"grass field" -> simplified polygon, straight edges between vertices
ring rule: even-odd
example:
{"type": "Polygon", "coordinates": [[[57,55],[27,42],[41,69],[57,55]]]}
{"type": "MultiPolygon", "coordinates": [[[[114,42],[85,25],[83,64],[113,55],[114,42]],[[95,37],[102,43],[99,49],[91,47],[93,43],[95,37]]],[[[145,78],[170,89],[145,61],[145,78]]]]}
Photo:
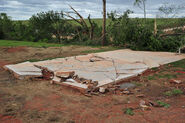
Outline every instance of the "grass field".
{"type": "MultiPolygon", "coordinates": [[[[185,25],[185,18],[157,18],[157,25],[159,29],[170,28],[174,27],[179,26],[185,25]]],[[[101,18],[96,18],[91,20],[94,21],[98,26],[102,26],[102,24],[103,22],[101,18]]],[[[147,22],[146,23],[151,26],[153,27],[154,23],[154,18],[147,18],[147,22]]],[[[69,20],[72,24],[79,25],[78,23],[72,20],[69,20]]],[[[89,27],[90,25],[88,19],[85,19],[85,23],[86,22],[89,27]]],[[[23,24],[28,24],[28,20],[26,20],[21,22],[25,23],[23,24]]],[[[110,19],[107,19],[107,26],[109,25],[110,21],[110,19]]],[[[144,22],[144,19],[143,18],[139,18],[139,20],[144,22]]],[[[131,19],[135,19],[137,18],[133,18],[131,19]]],[[[13,21],[16,22],[18,21],[13,21]]]]}
{"type": "Polygon", "coordinates": [[[0,47],[5,46],[11,46],[9,47],[17,46],[21,46],[36,47],[60,47],[64,45],[60,44],[56,44],[50,43],[34,42],[24,41],[20,41],[6,40],[0,40],[0,47]]]}

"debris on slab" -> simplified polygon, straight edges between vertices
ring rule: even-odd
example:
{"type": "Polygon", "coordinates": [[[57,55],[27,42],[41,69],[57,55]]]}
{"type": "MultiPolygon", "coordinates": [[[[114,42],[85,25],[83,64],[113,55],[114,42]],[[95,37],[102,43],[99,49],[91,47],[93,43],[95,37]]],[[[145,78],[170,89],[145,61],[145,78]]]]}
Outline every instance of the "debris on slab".
{"type": "MultiPolygon", "coordinates": [[[[44,79],[49,80],[53,83],[62,85],[67,86],[81,90],[85,92],[91,93],[95,95],[98,93],[104,93],[108,91],[114,93],[121,88],[122,90],[121,94],[130,94],[134,93],[130,91],[129,88],[133,88],[136,86],[131,83],[125,83],[120,85],[116,87],[116,83],[122,82],[123,80],[141,75],[144,72],[151,68],[160,66],[161,65],[177,61],[185,58],[185,55],[176,55],[175,53],[161,52],[152,52],[134,51],[126,49],[125,50],[121,50],[105,52],[78,56],[72,57],[62,58],[58,58],[51,60],[42,61],[36,62],[26,62],[13,65],[7,65],[3,67],[10,71],[14,74],[16,78],[21,79],[41,77],[44,79]],[[107,85],[114,84],[112,87],[107,85]]],[[[175,81],[176,83],[180,83],[179,81],[175,81]]]]}

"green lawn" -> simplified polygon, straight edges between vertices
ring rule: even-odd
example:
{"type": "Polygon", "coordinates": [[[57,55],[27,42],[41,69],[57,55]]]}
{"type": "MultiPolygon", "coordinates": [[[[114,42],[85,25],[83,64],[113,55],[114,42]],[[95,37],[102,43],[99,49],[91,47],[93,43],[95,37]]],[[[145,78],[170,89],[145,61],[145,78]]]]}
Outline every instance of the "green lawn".
{"type": "Polygon", "coordinates": [[[35,42],[24,41],[20,41],[6,40],[0,40],[0,47],[5,46],[11,46],[9,47],[13,46],[11,47],[16,46],[21,46],[36,47],[60,47],[64,45],[60,44],[49,43],[35,42]]]}

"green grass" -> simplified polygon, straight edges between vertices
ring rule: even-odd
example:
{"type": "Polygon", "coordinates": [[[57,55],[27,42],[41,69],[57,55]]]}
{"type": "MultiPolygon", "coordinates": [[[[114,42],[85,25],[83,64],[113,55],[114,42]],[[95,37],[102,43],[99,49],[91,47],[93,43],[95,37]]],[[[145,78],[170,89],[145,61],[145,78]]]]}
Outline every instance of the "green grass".
{"type": "MultiPolygon", "coordinates": [[[[96,18],[91,20],[94,21],[98,26],[102,26],[103,22],[103,20],[99,18],[96,18]]],[[[79,25],[80,25],[80,24],[73,20],[69,20],[72,24],[79,25]]],[[[90,24],[88,20],[89,19],[85,19],[85,23],[86,22],[89,27],[90,25],[90,24]]],[[[106,23],[108,24],[106,25],[109,25],[110,21],[108,18],[106,23]]]]}
{"type": "Polygon", "coordinates": [[[185,59],[181,60],[176,62],[170,63],[173,67],[177,67],[185,69],[185,59]]]}
{"type": "Polygon", "coordinates": [[[161,101],[157,101],[158,104],[162,107],[169,108],[170,106],[171,105],[161,101]]]}
{"type": "Polygon", "coordinates": [[[133,109],[129,108],[125,108],[127,109],[123,109],[123,110],[125,114],[133,116],[134,114],[133,109]]]}
{"type": "Polygon", "coordinates": [[[179,89],[174,89],[170,91],[167,91],[163,94],[166,96],[175,96],[183,94],[183,92],[179,89]]]}
{"type": "MultiPolygon", "coordinates": [[[[171,28],[173,27],[185,25],[185,18],[157,18],[157,23],[158,29],[171,28]]],[[[92,21],[94,21],[98,26],[102,26],[103,21],[102,18],[93,18],[92,21]]],[[[146,24],[151,26],[151,28],[153,28],[154,20],[154,18],[147,18],[147,22],[146,24]]],[[[79,25],[78,23],[73,20],[69,19],[71,20],[68,21],[75,25],[79,25]]],[[[25,20],[20,22],[23,22],[23,24],[27,24],[29,23],[28,20],[25,20]]],[[[86,22],[89,27],[90,25],[88,19],[85,19],[85,23],[86,22]]],[[[107,27],[111,21],[109,20],[111,19],[107,19],[107,27]]],[[[144,19],[143,18],[139,18],[140,21],[144,22],[144,19]]],[[[131,18],[134,19],[136,18],[131,18]]],[[[15,23],[17,22],[16,20],[15,23]]]]}
{"type": "Polygon", "coordinates": [[[146,78],[149,80],[164,79],[170,79],[177,78],[177,75],[182,75],[178,73],[174,74],[165,74],[162,72],[160,72],[160,73],[149,76],[146,78]]]}
{"type": "Polygon", "coordinates": [[[7,46],[12,47],[17,46],[21,46],[36,47],[60,47],[64,45],[60,44],[49,43],[35,42],[24,41],[20,41],[6,40],[0,40],[0,46],[2,47],[6,46],[7,48],[7,46]]]}
{"type": "MultiPolygon", "coordinates": [[[[157,21],[157,25],[158,29],[172,28],[173,27],[185,25],[185,18],[158,18],[157,21]]],[[[146,24],[148,25],[152,28],[153,28],[154,22],[154,18],[147,18],[147,20],[146,24]]],[[[101,18],[96,18],[98,19],[92,19],[92,21],[93,21],[100,27],[101,27],[103,22],[101,18]]],[[[72,20],[69,21],[73,24],[78,25],[79,25],[78,23],[72,20]]],[[[110,24],[111,20],[109,19],[107,19],[107,26],[110,24]]],[[[90,25],[88,21],[88,19],[85,19],[85,23],[86,22],[89,27],[90,25]]],[[[145,22],[144,19],[140,18],[139,21],[143,22],[143,23],[145,22]]],[[[132,18],[133,20],[136,18],[132,18]]]]}
{"type": "Polygon", "coordinates": [[[159,75],[155,75],[159,78],[167,78],[168,79],[177,78],[177,75],[173,74],[157,74],[159,75]]]}
{"type": "Polygon", "coordinates": [[[154,76],[148,76],[147,79],[150,80],[156,80],[156,77],[154,76]]]}
{"type": "Polygon", "coordinates": [[[107,47],[109,48],[104,48],[96,50],[89,50],[83,51],[80,53],[96,53],[103,52],[117,50],[121,48],[113,47],[107,47]]]}
{"type": "Polygon", "coordinates": [[[22,61],[23,62],[29,61],[32,62],[36,62],[43,61],[50,60],[58,58],[65,58],[63,57],[52,57],[50,58],[38,59],[30,59],[22,61]]]}

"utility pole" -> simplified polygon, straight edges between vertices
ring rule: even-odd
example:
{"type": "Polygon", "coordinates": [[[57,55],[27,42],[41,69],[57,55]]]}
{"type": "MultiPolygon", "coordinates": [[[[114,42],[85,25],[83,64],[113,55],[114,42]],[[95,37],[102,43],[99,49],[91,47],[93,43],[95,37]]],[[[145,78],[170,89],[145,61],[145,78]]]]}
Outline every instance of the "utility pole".
{"type": "Polygon", "coordinates": [[[102,46],[104,46],[106,42],[106,0],[103,0],[103,19],[102,32],[102,46]]]}

